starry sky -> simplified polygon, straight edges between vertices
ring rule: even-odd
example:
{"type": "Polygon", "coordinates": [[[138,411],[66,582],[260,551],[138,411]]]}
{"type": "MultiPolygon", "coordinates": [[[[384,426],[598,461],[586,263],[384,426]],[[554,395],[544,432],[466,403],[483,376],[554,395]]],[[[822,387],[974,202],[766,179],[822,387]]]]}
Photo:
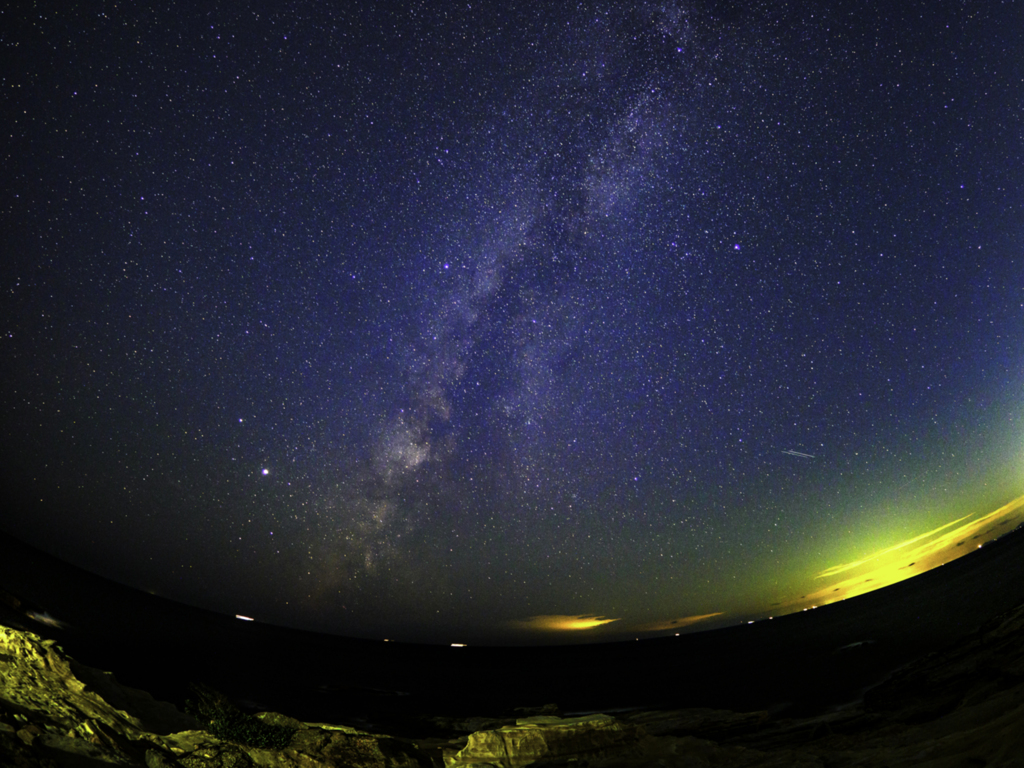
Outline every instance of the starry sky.
{"type": "Polygon", "coordinates": [[[793,611],[888,584],[973,549],[1024,521],[1024,4],[1009,2],[858,2],[446,3],[21,3],[0,13],[0,244],[0,477],[11,505],[0,528],[94,572],[170,598],[262,621],[353,636],[428,642],[534,643],[583,642],[712,627],[793,611]]]}

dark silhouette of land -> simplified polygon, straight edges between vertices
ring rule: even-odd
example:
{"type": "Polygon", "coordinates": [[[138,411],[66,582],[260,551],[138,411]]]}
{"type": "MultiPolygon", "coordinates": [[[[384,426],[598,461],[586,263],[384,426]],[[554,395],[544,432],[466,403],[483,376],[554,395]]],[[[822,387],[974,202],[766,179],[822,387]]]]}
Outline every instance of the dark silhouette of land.
{"type": "Polygon", "coordinates": [[[497,716],[517,708],[557,703],[563,713],[702,707],[747,711],[764,710],[789,717],[808,717],[854,700],[900,667],[967,636],[992,618],[1024,602],[1024,530],[1017,530],[959,560],[890,587],[818,609],[736,627],[640,641],[575,646],[454,648],[350,639],[242,621],[134,590],[80,570],[4,534],[0,538],[0,622],[53,638],[82,663],[113,671],[121,682],[182,706],[190,681],[211,684],[248,708],[281,711],[306,721],[357,723],[365,728],[411,731],[427,729],[423,715],[497,716]],[[31,620],[28,611],[46,612],[68,625],[62,629],[31,620]]]}

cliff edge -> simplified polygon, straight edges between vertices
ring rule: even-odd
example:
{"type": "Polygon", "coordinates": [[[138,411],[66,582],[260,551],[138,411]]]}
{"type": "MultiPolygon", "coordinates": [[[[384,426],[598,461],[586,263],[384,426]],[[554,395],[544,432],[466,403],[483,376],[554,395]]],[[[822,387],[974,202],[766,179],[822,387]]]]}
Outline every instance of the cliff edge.
{"type": "Polygon", "coordinates": [[[926,766],[1024,766],[1024,605],[1000,616],[943,651],[920,658],[865,694],[863,700],[825,715],[801,719],[774,719],[767,712],[745,713],[698,709],[641,712],[615,717],[599,714],[571,718],[547,715],[484,722],[471,734],[451,732],[429,739],[409,739],[324,723],[306,723],[276,712],[246,715],[214,691],[196,691],[206,702],[185,712],[142,691],[121,685],[112,674],[77,663],[55,643],[30,632],[0,626],[0,765],[16,768],[99,768],[103,766],[134,766],[150,768],[314,768],[334,766],[357,768],[450,768],[567,765],[596,768],[639,766],[926,766]]]}

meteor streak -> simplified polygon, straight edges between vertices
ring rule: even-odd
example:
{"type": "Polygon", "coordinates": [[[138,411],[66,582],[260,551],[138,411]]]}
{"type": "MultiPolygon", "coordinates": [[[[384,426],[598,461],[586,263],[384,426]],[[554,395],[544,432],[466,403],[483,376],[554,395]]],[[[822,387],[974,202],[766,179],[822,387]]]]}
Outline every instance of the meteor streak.
{"type": "Polygon", "coordinates": [[[785,450],[781,453],[788,455],[801,458],[809,459],[813,459],[816,457],[810,454],[794,450],[785,450]]]}

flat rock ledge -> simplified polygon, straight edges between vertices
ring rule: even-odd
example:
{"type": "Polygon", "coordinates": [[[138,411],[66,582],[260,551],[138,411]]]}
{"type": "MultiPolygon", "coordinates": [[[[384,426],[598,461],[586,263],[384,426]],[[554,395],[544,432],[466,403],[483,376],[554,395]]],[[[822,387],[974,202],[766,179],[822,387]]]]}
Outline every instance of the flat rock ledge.
{"type": "Polygon", "coordinates": [[[468,738],[466,746],[457,752],[447,751],[443,753],[445,768],[486,765],[514,768],[557,759],[593,760],[614,755],[620,757],[637,745],[646,734],[642,727],[631,723],[624,723],[604,713],[590,716],[564,719],[554,716],[539,716],[520,719],[513,725],[472,733],[468,738]]]}
{"type": "Polygon", "coordinates": [[[0,626],[0,766],[7,768],[103,768],[110,766],[158,768],[443,768],[549,766],[596,768],[721,766],[823,768],[899,767],[1024,766],[1024,605],[1005,614],[943,652],[930,655],[905,668],[865,695],[863,702],[819,717],[776,721],[765,712],[743,713],[703,709],[633,713],[618,718],[603,714],[567,718],[544,715],[508,720],[471,719],[480,730],[431,740],[416,740],[370,733],[342,725],[302,722],[278,713],[259,713],[260,720],[292,731],[285,749],[260,749],[213,736],[188,715],[142,691],[120,685],[112,674],[77,664],[54,643],[32,633],[0,626]]]}

